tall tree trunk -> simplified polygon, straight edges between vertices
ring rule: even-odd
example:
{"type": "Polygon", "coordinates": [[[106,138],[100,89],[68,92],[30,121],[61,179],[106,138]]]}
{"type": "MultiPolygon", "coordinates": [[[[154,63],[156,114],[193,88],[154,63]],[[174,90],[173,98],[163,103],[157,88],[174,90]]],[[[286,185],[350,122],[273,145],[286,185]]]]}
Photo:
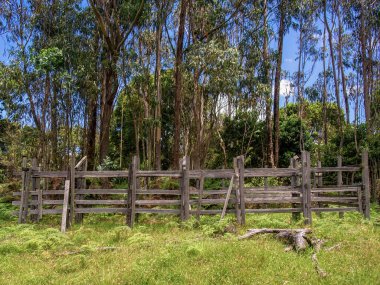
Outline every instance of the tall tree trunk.
{"type": "Polygon", "coordinates": [[[323,64],[323,132],[324,144],[327,145],[328,141],[328,137],[327,118],[327,99],[328,101],[327,94],[327,82],[326,63],[326,27],[324,27],[323,36],[323,52],[322,56],[323,64]]]}
{"type": "Polygon", "coordinates": [[[344,68],[343,61],[343,44],[342,40],[343,34],[343,25],[340,13],[340,5],[342,4],[337,4],[336,10],[337,8],[338,24],[338,65],[341,75],[341,80],[343,96],[345,104],[346,121],[347,125],[350,124],[349,100],[346,88],[346,81],[344,68]]]}
{"type": "Polygon", "coordinates": [[[369,70],[368,70],[367,47],[367,39],[366,18],[365,20],[366,14],[366,0],[361,0],[360,30],[361,57],[362,61],[362,65],[363,87],[364,99],[365,115],[367,131],[367,136],[370,136],[372,132],[371,127],[371,114],[370,106],[369,83],[368,76],[369,70]]]}
{"type": "Polygon", "coordinates": [[[178,35],[175,63],[175,87],[174,122],[174,136],[173,149],[172,168],[177,170],[180,153],[180,139],[181,123],[182,101],[182,75],[181,66],[183,58],[184,26],[185,28],[186,12],[188,0],[182,0],[181,2],[178,35]]]}
{"type": "Polygon", "coordinates": [[[53,168],[56,169],[59,167],[59,162],[58,164],[59,159],[58,150],[58,112],[57,110],[58,106],[58,101],[57,97],[58,89],[57,82],[53,81],[53,95],[51,105],[51,135],[52,155],[53,168]]]}
{"type": "Polygon", "coordinates": [[[118,89],[118,80],[116,66],[117,60],[117,56],[113,56],[108,64],[109,66],[105,66],[104,68],[102,84],[101,110],[101,115],[100,122],[101,126],[100,131],[99,163],[102,163],[108,154],[110,126],[114,100],[118,89]]]}
{"type": "Polygon", "coordinates": [[[274,163],[273,156],[273,142],[272,137],[273,139],[272,131],[271,106],[270,73],[270,69],[269,54],[268,47],[267,14],[267,2],[268,1],[264,0],[263,6],[264,21],[263,25],[264,31],[263,54],[263,61],[264,68],[263,73],[263,83],[270,89],[266,91],[266,118],[267,140],[267,163],[269,167],[273,167],[274,163]]]}
{"type": "Polygon", "coordinates": [[[88,124],[86,148],[88,165],[88,169],[90,170],[94,170],[95,166],[95,155],[96,137],[97,115],[97,109],[98,105],[97,94],[90,94],[90,95],[88,99],[88,121],[87,126],[88,124]]]}
{"type": "Polygon", "coordinates": [[[338,123],[340,139],[340,151],[342,150],[343,146],[343,129],[340,110],[341,112],[341,106],[339,90],[339,85],[336,68],[335,61],[335,57],[333,44],[332,33],[331,29],[328,23],[327,16],[327,7],[326,0],[324,0],[324,16],[325,26],[328,33],[328,40],[329,44],[331,61],[333,74],[334,86],[335,95],[337,103],[338,111],[338,123]]]}
{"type": "Polygon", "coordinates": [[[157,103],[155,113],[155,117],[157,124],[155,131],[155,168],[160,171],[161,167],[161,125],[162,127],[161,108],[162,98],[161,91],[162,93],[161,86],[161,44],[163,19],[163,3],[156,0],[156,4],[158,9],[157,15],[156,34],[156,60],[155,83],[156,87],[157,103]]]}
{"type": "Polygon", "coordinates": [[[285,4],[286,6],[285,0],[281,0],[280,7],[280,16],[278,36],[279,36],[278,41],[278,51],[276,63],[275,81],[274,90],[274,104],[273,108],[274,134],[274,165],[278,167],[279,155],[279,135],[280,137],[279,121],[280,115],[279,110],[280,88],[281,78],[282,64],[283,46],[283,42],[285,31],[285,4]]]}

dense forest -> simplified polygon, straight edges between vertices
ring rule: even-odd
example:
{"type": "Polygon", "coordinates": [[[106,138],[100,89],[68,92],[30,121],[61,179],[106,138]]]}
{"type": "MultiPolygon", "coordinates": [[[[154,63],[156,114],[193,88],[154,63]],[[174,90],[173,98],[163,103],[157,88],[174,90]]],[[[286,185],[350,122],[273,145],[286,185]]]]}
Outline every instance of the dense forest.
{"type": "Polygon", "coordinates": [[[43,169],[66,169],[70,155],[87,156],[90,169],[126,169],[133,155],[138,155],[144,169],[176,169],[180,156],[189,155],[193,169],[231,167],[233,157],[243,153],[247,167],[288,167],[290,158],[307,149],[325,165],[336,165],[337,156],[342,154],[345,165],[359,164],[361,149],[369,149],[373,189],[380,172],[380,2],[375,0],[263,0],[257,1],[233,0],[7,0],[0,3],[0,29],[4,50],[0,63],[0,148],[1,180],[7,171],[20,167],[22,156],[37,157],[43,169]],[[285,69],[283,51],[290,42],[296,55],[292,60],[295,73],[285,69]]]}

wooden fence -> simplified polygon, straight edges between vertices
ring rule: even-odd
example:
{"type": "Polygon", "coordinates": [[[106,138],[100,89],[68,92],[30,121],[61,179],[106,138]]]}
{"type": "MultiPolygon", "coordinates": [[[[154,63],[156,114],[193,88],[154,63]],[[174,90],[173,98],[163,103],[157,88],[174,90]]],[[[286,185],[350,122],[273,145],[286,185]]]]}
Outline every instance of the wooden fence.
{"type": "Polygon", "coordinates": [[[182,220],[187,220],[192,214],[198,218],[202,215],[219,215],[223,218],[226,213],[233,213],[239,223],[245,224],[246,215],[250,213],[291,213],[295,219],[302,215],[306,224],[312,224],[312,212],[338,212],[341,216],[348,211],[357,211],[369,218],[369,206],[370,196],[368,162],[368,152],[363,152],[361,166],[342,166],[342,158],[338,157],[337,167],[322,167],[319,161],[315,167],[311,166],[309,153],[304,151],[299,159],[291,159],[289,168],[244,168],[244,156],[234,158],[234,169],[202,170],[190,170],[190,162],[187,156],[180,161],[180,170],[155,171],[140,170],[138,158],[134,157],[127,171],[88,171],[86,156],[75,165],[75,159],[71,158],[69,171],[41,171],[34,158],[31,163],[31,167],[27,167],[27,161],[24,157],[21,174],[22,188],[20,192],[15,192],[13,196],[20,197],[12,204],[20,207],[16,214],[19,218],[19,223],[26,223],[28,218],[32,221],[38,221],[45,215],[62,214],[62,231],[75,222],[81,222],[85,214],[96,213],[118,213],[126,215],[126,224],[133,227],[137,215],[143,213],[173,214],[180,216],[182,220]],[[210,179],[224,182],[222,189],[206,189],[205,181],[210,179]],[[122,179],[126,187],[119,189],[104,186],[110,185],[109,179],[122,179]],[[162,179],[180,186],[175,189],[162,189],[162,179]],[[260,187],[248,186],[255,184],[252,178],[261,179],[264,185],[260,187]],[[271,185],[270,181],[281,182],[282,185],[271,185]],[[93,187],[95,178],[98,182],[101,187],[93,187]]]}

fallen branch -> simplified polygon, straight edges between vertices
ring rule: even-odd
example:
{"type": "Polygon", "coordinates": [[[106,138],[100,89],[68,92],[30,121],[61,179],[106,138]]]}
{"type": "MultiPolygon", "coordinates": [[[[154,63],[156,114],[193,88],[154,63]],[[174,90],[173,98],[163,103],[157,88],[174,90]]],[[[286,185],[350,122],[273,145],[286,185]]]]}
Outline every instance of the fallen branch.
{"type": "Polygon", "coordinates": [[[307,234],[313,232],[309,229],[270,229],[266,228],[264,229],[249,229],[247,233],[239,237],[239,239],[246,239],[258,234],[276,234],[276,238],[286,242],[292,246],[288,247],[284,250],[288,251],[292,249],[292,248],[298,252],[305,250],[309,246],[313,248],[314,252],[311,257],[314,267],[319,276],[324,278],[327,274],[320,266],[317,258],[317,254],[321,249],[324,242],[323,240],[308,237],[307,234]]]}
{"type": "Polygon", "coordinates": [[[311,231],[310,229],[271,229],[265,228],[263,229],[249,229],[247,233],[244,235],[239,237],[240,240],[243,239],[249,238],[255,235],[260,234],[266,234],[268,233],[273,234],[277,234],[276,237],[281,240],[285,240],[288,243],[292,245],[296,251],[301,251],[306,249],[309,243],[306,235],[312,232],[311,231]]]}

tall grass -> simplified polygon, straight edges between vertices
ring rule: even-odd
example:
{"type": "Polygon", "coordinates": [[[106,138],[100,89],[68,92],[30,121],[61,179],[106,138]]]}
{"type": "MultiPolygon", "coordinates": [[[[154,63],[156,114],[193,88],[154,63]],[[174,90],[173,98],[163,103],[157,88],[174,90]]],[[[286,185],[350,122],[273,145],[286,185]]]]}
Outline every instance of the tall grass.
{"type": "Polygon", "coordinates": [[[38,224],[17,225],[15,220],[0,220],[0,284],[380,284],[380,215],[378,210],[372,209],[372,221],[363,220],[359,214],[348,212],[342,220],[336,213],[323,214],[321,218],[315,216],[312,228],[314,236],[326,240],[325,248],[335,247],[331,250],[323,250],[318,253],[319,264],[327,273],[327,277],[321,277],[316,271],[311,260],[312,250],[301,253],[285,252],[285,245],[269,235],[258,236],[248,240],[238,240],[236,236],[245,232],[248,228],[271,227],[291,228],[302,227],[302,222],[293,222],[289,214],[257,214],[247,215],[247,226],[241,227],[234,224],[234,216],[229,216],[220,222],[220,217],[203,217],[199,222],[192,218],[183,224],[174,216],[141,215],[135,228],[131,229],[124,225],[125,217],[118,215],[100,215],[86,216],[82,225],[75,225],[65,234],[59,233],[59,219],[48,217],[38,224]]]}

